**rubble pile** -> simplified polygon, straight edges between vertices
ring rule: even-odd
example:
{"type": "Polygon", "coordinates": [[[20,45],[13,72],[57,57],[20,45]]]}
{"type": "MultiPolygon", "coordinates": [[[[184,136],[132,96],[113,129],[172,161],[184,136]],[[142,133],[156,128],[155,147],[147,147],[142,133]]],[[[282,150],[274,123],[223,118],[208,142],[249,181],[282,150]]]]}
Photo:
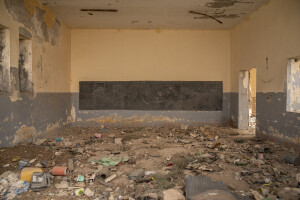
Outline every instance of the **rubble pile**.
{"type": "Polygon", "coordinates": [[[56,135],[38,139],[29,144],[8,148],[1,148],[0,165],[0,199],[12,199],[16,198],[29,199],[86,199],[102,200],[125,199],[133,200],[135,199],[152,200],[164,199],[168,200],[201,199],[208,199],[212,195],[238,199],[300,199],[300,163],[298,155],[292,148],[286,148],[277,143],[269,142],[253,137],[253,133],[239,131],[231,128],[210,126],[192,127],[182,124],[179,128],[167,127],[133,127],[129,128],[109,127],[73,127],[64,129],[56,135]],[[198,183],[186,184],[185,177],[206,177],[213,182],[201,183],[202,192],[189,197],[189,191],[198,183]],[[218,183],[220,188],[211,188],[212,183],[218,183]]]}

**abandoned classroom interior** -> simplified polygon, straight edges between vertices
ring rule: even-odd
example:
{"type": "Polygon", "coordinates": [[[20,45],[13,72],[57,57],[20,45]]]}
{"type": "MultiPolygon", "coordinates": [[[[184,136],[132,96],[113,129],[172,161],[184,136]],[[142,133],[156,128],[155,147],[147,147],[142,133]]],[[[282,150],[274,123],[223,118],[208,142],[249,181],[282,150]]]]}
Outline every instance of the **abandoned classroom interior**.
{"type": "MultiPolygon", "coordinates": [[[[81,164],[77,154],[67,154],[70,149],[84,148],[80,158],[88,159],[91,155],[98,156],[105,152],[137,153],[128,157],[135,157],[134,167],[121,172],[120,168],[129,163],[117,167],[117,179],[101,186],[91,185],[80,186],[92,192],[78,197],[85,199],[102,199],[98,196],[109,199],[207,199],[202,197],[190,198],[193,192],[187,188],[188,183],[184,177],[168,179],[166,183],[175,180],[173,187],[158,187],[155,181],[161,179],[154,177],[151,182],[134,183],[133,190],[127,176],[135,168],[155,169],[176,166],[174,159],[184,152],[185,158],[212,154],[221,161],[236,167],[225,169],[234,182],[213,177],[213,173],[225,173],[197,166],[196,172],[223,182],[236,199],[259,199],[256,195],[271,199],[299,199],[300,169],[295,161],[289,163],[283,158],[286,152],[297,158],[300,148],[300,0],[294,0],[11,0],[0,0],[0,155],[0,174],[9,170],[18,173],[19,160],[11,162],[13,155],[27,160],[45,157],[42,152],[51,151],[45,173],[56,165],[68,166],[68,159],[74,159],[74,164],[81,169],[98,169],[94,162],[81,164]],[[264,164],[272,167],[269,171],[272,187],[267,181],[268,193],[259,187],[264,183],[245,181],[254,174],[267,175],[258,171],[237,181],[235,173],[239,173],[252,164],[251,157],[258,156],[258,148],[273,149],[273,154],[264,154],[265,163],[253,164],[265,171],[264,164]],[[220,159],[220,149],[245,153],[244,158],[250,163],[237,165],[239,157],[232,157],[232,162],[226,158],[220,159]],[[125,150],[134,142],[138,142],[145,161],[139,160],[138,149],[125,150]],[[168,197],[167,190],[178,191],[182,187],[179,197],[168,197]],[[164,151],[160,157],[148,156],[155,151],[164,151]],[[277,177],[274,168],[281,165],[283,170],[277,177]],[[63,151],[62,156],[51,166],[59,151],[63,151]],[[289,180],[278,181],[283,174],[289,176],[289,180]],[[153,187],[150,196],[146,188],[153,187]],[[109,196],[105,196],[102,191],[109,191],[109,196]],[[36,142],[44,138],[38,146],[36,142]],[[244,195],[238,194],[242,189],[244,195]],[[91,138],[91,144],[86,141],[91,138]]],[[[20,194],[29,199],[38,199],[49,193],[53,194],[52,199],[68,199],[73,190],[58,191],[57,186],[55,192],[33,193],[27,192],[20,194]]],[[[50,191],[61,181],[52,177],[50,191]]],[[[7,194],[0,186],[0,199],[7,194]]],[[[68,179],[69,186],[77,183],[68,179]]],[[[89,172],[76,171],[85,175],[89,172]]],[[[10,199],[18,196],[11,194],[10,199]]]]}

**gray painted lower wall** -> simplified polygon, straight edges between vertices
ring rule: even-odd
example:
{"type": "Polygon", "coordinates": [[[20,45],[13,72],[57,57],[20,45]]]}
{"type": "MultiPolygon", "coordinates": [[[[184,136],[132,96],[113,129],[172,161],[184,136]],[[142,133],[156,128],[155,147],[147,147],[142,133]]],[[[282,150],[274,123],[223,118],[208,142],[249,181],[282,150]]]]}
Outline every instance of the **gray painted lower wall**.
{"type": "MultiPolygon", "coordinates": [[[[266,93],[258,92],[256,98],[256,111],[257,115],[256,120],[257,127],[256,128],[256,132],[257,136],[263,136],[284,142],[300,145],[300,113],[286,111],[286,94],[282,92],[276,93],[272,92],[266,93]]],[[[231,126],[236,127],[238,126],[238,93],[230,93],[230,122],[231,126]]]]}
{"type": "Polygon", "coordinates": [[[276,93],[270,92],[268,93],[257,93],[257,136],[263,136],[272,137],[281,140],[285,142],[296,143],[294,144],[300,145],[300,113],[292,112],[286,112],[286,94],[281,92],[282,93],[276,93]]]}
{"type": "Polygon", "coordinates": [[[35,97],[33,98],[25,94],[20,97],[23,99],[13,102],[12,102],[8,96],[4,94],[0,94],[0,147],[5,146],[10,146],[18,143],[19,142],[27,141],[38,135],[45,133],[45,132],[54,130],[66,124],[70,115],[71,105],[70,106],[71,98],[70,93],[37,93],[35,97]]]}
{"type": "Polygon", "coordinates": [[[237,128],[238,126],[238,93],[230,93],[230,126],[237,128]]]}
{"type": "Polygon", "coordinates": [[[223,106],[222,111],[156,111],[134,110],[79,110],[79,93],[72,93],[72,109],[76,117],[76,121],[74,125],[112,124],[116,124],[120,126],[124,124],[129,125],[147,125],[154,126],[164,124],[179,124],[198,125],[204,124],[229,125],[229,113],[230,93],[223,93],[223,106]]]}
{"type": "MultiPolygon", "coordinates": [[[[105,110],[91,111],[79,110],[79,93],[38,93],[35,98],[31,98],[24,94],[22,96],[22,100],[12,102],[9,97],[3,94],[0,95],[0,147],[5,146],[10,146],[26,140],[29,140],[36,136],[63,126],[73,118],[72,126],[98,125],[107,125],[107,124],[120,126],[125,125],[146,125],[155,126],[165,124],[177,124],[200,125],[204,124],[227,125],[237,126],[238,120],[238,93],[223,93],[223,107],[222,111],[152,111],[130,110],[105,110]]],[[[299,145],[300,143],[300,113],[286,112],[286,97],[285,93],[257,93],[257,136],[264,136],[299,145]]]]}

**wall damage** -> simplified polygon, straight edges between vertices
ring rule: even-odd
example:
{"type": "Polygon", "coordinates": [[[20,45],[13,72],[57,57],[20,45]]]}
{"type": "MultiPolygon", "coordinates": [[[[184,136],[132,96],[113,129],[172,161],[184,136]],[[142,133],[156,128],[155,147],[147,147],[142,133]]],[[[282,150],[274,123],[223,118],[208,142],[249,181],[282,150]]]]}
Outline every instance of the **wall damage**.
{"type": "Polygon", "coordinates": [[[29,141],[38,136],[53,131],[70,123],[69,119],[71,107],[70,82],[70,30],[62,23],[57,18],[49,9],[40,4],[38,0],[0,0],[0,111],[0,138],[1,142],[0,146],[8,146],[15,145],[20,142],[29,141]]]}
{"type": "Polygon", "coordinates": [[[9,71],[10,65],[10,58],[9,60],[10,52],[10,33],[8,29],[0,27],[0,92],[8,92],[10,87],[10,75],[9,71]]]}
{"type": "Polygon", "coordinates": [[[32,31],[35,39],[40,42],[48,42],[53,45],[57,44],[59,39],[61,26],[60,22],[51,11],[44,6],[39,3],[38,0],[4,0],[5,5],[9,12],[11,14],[15,21],[19,22],[27,28],[32,31]]]}
{"type": "Polygon", "coordinates": [[[289,59],[288,63],[287,78],[287,111],[294,112],[300,112],[300,60],[298,59],[289,59]]]}

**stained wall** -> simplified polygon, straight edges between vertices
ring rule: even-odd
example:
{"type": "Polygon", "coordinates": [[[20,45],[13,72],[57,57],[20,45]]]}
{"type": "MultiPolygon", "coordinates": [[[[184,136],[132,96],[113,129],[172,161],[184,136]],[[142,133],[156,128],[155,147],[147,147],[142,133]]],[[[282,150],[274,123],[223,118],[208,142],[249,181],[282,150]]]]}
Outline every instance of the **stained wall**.
{"type": "Polygon", "coordinates": [[[4,78],[5,88],[0,94],[0,146],[8,146],[16,144],[19,142],[31,140],[36,136],[51,131],[66,124],[70,121],[70,61],[70,29],[49,10],[43,6],[36,0],[0,0],[0,28],[8,33],[8,42],[3,43],[1,39],[1,45],[8,49],[3,62],[0,63],[6,63],[6,68],[0,68],[2,74],[5,74],[4,78]],[[20,76],[21,72],[19,66],[20,45],[19,44],[20,36],[30,42],[30,46],[31,52],[26,52],[31,55],[27,63],[28,70],[20,76]],[[21,90],[22,83],[23,79],[29,80],[29,84],[30,90],[21,90]]]}
{"type": "Polygon", "coordinates": [[[288,59],[296,57],[300,55],[300,39],[299,41],[300,29],[299,23],[300,15],[300,1],[296,0],[271,0],[245,20],[233,28],[230,32],[230,45],[231,49],[230,54],[230,70],[231,112],[231,118],[232,124],[237,124],[238,118],[238,95],[239,85],[238,81],[239,71],[244,70],[248,70],[255,66],[257,70],[257,135],[266,137],[275,138],[286,142],[300,144],[300,114],[296,112],[287,112],[286,108],[287,90],[287,73],[288,59]]]}
{"type": "Polygon", "coordinates": [[[174,30],[133,30],[129,29],[125,30],[113,29],[73,29],[71,32],[71,66],[73,119],[78,122],[118,123],[122,124],[126,123],[147,124],[176,123],[198,124],[203,123],[228,124],[229,114],[229,91],[230,87],[229,76],[230,50],[229,31],[174,30]],[[221,111],[207,111],[164,110],[141,110],[137,109],[127,110],[118,109],[104,110],[79,110],[79,81],[165,81],[169,82],[180,81],[222,81],[223,101],[223,106],[221,111]]]}

